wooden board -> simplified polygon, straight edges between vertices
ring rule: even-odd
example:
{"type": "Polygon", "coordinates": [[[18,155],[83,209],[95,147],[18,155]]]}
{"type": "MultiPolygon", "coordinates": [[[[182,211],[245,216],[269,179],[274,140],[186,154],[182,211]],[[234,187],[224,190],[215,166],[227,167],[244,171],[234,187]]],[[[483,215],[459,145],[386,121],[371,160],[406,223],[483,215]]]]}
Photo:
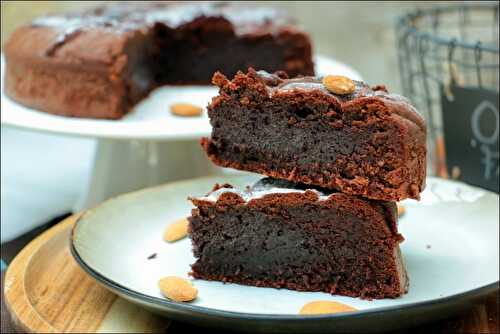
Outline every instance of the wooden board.
{"type": "Polygon", "coordinates": [[[98,284],[77,265],[72,256],[69,249],[69,234],[77,216],[72,216],[41,235],[26,246],[10,264],[5,277],[5,303],[15,325],[20,331],[31,332],[142,332],[148,333],[165,332],[170,323],[167,319],[155,315],[118,297],[98,284]]]}

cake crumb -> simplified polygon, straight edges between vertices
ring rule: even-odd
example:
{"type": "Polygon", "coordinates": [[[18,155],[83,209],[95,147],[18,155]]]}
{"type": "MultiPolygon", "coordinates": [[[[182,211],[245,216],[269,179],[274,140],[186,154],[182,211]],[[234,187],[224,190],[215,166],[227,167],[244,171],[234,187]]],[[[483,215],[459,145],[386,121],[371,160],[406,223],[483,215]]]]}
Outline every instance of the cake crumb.
{"type": "Polygon", "coordinates": [[[146,258],[149,259],[147,260],[154,259],[157,257],[157,253],[154,253],[150,255],[146,258]]]}

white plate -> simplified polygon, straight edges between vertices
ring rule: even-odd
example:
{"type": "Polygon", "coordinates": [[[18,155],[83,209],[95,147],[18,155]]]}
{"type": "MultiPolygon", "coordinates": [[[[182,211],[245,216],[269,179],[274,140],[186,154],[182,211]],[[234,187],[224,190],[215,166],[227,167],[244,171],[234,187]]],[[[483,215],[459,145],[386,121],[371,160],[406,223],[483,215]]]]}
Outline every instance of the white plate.
{"type": "MultiPolygon", "coordinates": [[[[64,117],[36,111],[17,103],[9,98],[4,93],[3,75],[5,62],[2,54],[1,63],[2,74],[1,89],[1,120],[3,124],[43,131],[54,132],[68,135],[72,135],[119,139],[179,140],[180,139],[196,139],[210,134],[211,128],[206,112],[202,117],[194,118],[189,118],[174,116],[169,111],[169,104],[180,102],[187,102],[205,107],[217,92],[217,88],[210,86],[165,86],[153,91],[150,96],[137,105],[133,111],[120,120],[102,120],[64,117]]],[[[322,56],[315,57],[316,72],[320,75],[334,73],[347,76],[357,80],[361,80],[360,75],[348,66],[333,59],[322,56]]]]}
{"type": "Polygon", "coordinates": [[[420,202],[409,200],[404,202],[406,213],[400,221],[400,230],[406,239],[401,246],[410,279],[409,293],[400,298],[369,301],[317,292],[300,292],[196,280],[199,296],[194,302],[185,304],[170,302],[161,296],[156,283],[161,277],[171,275],[187,277],[193,262],[190,240],[186,239],[172,244],[165,243],[161,237],[167,224],[190,214],[191,204],[186,200],[187,196],[206,194],[215,183],[228,182],[240,187],[254,182],[256,175],[213,177],[183,181],[120,196],[110,200],[83,215],[74,229],[72,247],[76,259],[83,267],[104,285],[128,299],[174,318],[216,321],[219,325],[233,321],[249,321],[244,325],[261,331],[263,324],[271,323],[275,326],[285,326],[287,330],[321,330],[325,326],[332,330],[341,330],[343,323],[338,319],[349,320],[349,329],[363,329],[374,321],[373,316],[378,315],[379,328],[391,328],[412,324],[401,319],[418,309],[415,320],[421,323],[448,314],[444,310],[429,313],[429,307],[457,306],[469,297],[475,297],[498,288],[499,266],[499,218],[498,195],[458,182],[429,178],[420,202]],[[297,322],[297,327],[288,327],[288,321],[307,318],[296,315],[303,304],[314,300],[335,300],[355,307],[359,312],[316,317],[325,321],[336,319],[333,323],[297,322]],[[155,259],[146,259],[153,253],[158,254],[155,259]],[[387,318],[382,324],[383,314],[387,318]]]}

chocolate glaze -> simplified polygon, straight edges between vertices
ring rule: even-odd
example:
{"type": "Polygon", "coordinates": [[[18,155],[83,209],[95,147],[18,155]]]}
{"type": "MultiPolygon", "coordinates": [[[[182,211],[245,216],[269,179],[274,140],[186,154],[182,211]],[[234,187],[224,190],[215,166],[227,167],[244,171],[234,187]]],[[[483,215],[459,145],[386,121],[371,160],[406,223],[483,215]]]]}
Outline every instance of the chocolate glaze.
{"type": "Polygon", "coordinates": [[[355,99],[367,97],[376,98],[391,106],[390,110],[394,113],[414,123],[420,128],[425,130],[425,121],[419,113],[410,103],[406,98],[400,95],[388,93],[384,86],[375,86],[373,88],[362,82],[354,80],[356,88],[354,92],[350,94],[344,95],[335,94],[328,90],[322,83],[322,77],[313,77],[307,76],[290,79],[284,78],[278,74],[271,74],[264,71],[257,71],[257,75],[266,83],[268,90],[270,96],[280,93],[297,89],[309,91],[314,90],[319,91],[326,95],[333,96],[338,99],[340,103],[346,103],[355,99]]]}
{"type": "Polygon", "coordinates": [[[66,43],[80,31],[92,29],[100,29],[120,33],[127,31],[150,29],[158,22],[169,28],[174,29],[198,19],[211,17],[226,20],[232,25],[235,35],[246,35],[267,33],[273,34],[291,24],[293,20],[282,12],[273,8],[263,7],[252,8],[248,6],[232,5],[221,3],[197,3],[183,4],[161,3],[121,3],[95,8],[82,12],[77,12],[60,15],[52,15],[40,17],[31,22],[32,27],[48,27],[58,30],[59,33],[46,55],[52,55],[58,48],[66,43]]]}

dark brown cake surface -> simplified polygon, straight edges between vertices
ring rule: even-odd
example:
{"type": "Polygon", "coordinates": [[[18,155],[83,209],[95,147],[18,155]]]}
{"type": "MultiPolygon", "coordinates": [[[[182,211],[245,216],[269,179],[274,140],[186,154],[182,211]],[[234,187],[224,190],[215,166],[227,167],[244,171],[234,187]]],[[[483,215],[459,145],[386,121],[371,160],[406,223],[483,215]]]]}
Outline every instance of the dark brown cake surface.
{"type": "Polygon", "coordinates": [[[418,199],[425,185],[426,163],[426,127],[423,119],[404,97],[388,93],[384,86],[371,88],[362,82],[355,82],[355,91],[346,95],[333,94],[322,84],[322,78],[308,77],[289,79],[283,73],[271,74],[250,69],[247,74],[239,72],[232,81],[219,73],[214,75],[213,82],[220,87],[220,93],[209,106],[208,111],[213,130],[210,138],[202,138],[202,145],[213,162],[221,166],[250,171],[277,178],[314,185],[372,199],[396,201],[408,198],[418,199]]]}
{"type": "Polygon", "coordinates": [[[311,44],[307,35],[294,26],[293,19],[276,9],[237,4],[191,3],[118,3],[81,12],[41,17],[15,31],[5,45],[6,67],[6,94],[20,103],[51,113],[68,116],[103,118],[119,118],[157,86],[168,84],[209,84],[214,71],[220,71],[233,76],[237,70],[250,66],[270,71],[283,70],[294,76],[300,74],[313,74],[311,44]]]}
{"type": "Polygon", "coordinates": [[[265,287],[284,288],[302,291],[319,291],[355,297],[369,298],[395,298],[407,292],[407,278],[398,245],[403,239],[396,228],[396,208],[393,202],[373,201],[311,187],[268,178],[260,181],[253,187],[244,191],[234,189],[227,185],[215,187],[213,192],[204,197],[191,199],[195,206],[190,217],[189,233],[192,240],[194,254],[196,261],[192,266],[192,275],[197,278],[265,287]]]}

